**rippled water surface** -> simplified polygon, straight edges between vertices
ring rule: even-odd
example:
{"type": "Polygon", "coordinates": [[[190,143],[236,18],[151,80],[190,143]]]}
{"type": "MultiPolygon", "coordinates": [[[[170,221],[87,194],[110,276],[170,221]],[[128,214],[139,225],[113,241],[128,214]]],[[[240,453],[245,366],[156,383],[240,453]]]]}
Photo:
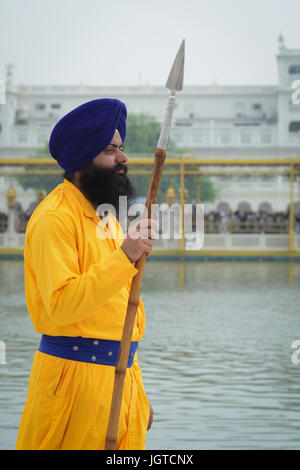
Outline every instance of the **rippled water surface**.
{"type": "MultiPolygon", "coordinates": [[[[145,388],[155,413],[154,422],[147,438],[147,449],[300,449],[300,365],[291,361],[293,341],[300,340],[299,282],[300,278],[300,264],[251,262],[209,263],[198,262],[148,261],[145,271],[142,295],[147,317],[145,336],[139,348],[139,361],[142,368],[145,388]]],[[[6,342],[6,365],[0,365],[0,449],[14,449],[19,422],[25,401],[32,358],[40,337],[35,333],[27,312],[24,291],[23,261],[0,260],[0,339],[6,342]]]]}

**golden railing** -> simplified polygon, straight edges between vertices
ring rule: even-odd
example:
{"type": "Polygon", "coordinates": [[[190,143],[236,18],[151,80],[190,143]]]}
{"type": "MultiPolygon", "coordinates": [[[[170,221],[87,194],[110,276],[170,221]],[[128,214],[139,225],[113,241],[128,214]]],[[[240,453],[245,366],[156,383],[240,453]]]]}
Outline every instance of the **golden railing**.
{"type": "MultiPolygon", "coordinates": [[[[192,158],[188,155],[180,158],[171,158],[166,160],[163,174],[163,178],[174,176],[179,178],[180,184],[179,201],[183,211],[186,200],[185,179],[188,175],[199,176],[220,176],[224,177],[241,176],[270,176],[283,175],[289,178],[290,190],[289,221],[277,220],[266,226],[258,222],[229,223],[228,232],[233,233],[266,233],[289,234],[289,253],[295,253],[294,238],[294,182],[300,175],[300,156],[293,156],[289,158],[257,159],[214,159],[210,158],[204,159],[192,158]]],[[[24,176],[34,178],[56,176],[62,176],[62,170],[53,158],[6,158],[0,160],[0,176],[9,177],[12,182],[15,177],[24,176]]],[[[152,172],[153,158],[140,158],[130,157],[128,163],[130,175],[150,176],[152,172]]],[[[220,233],[220,227],[218,223],[212,223],[205,221],[205,233],[220,233]]],[[[0,218],[0,232],[6,231],[7,223],[3,214],[0,218]]],[[[196,202],[200,204],[200,177],[196,184],[196,202]]],[[[27,221],[24,217],[23,226],[20,222],[19,231],[24,232],[27,221]]],[[[181,238],[179,252],[184,252],[184,237],[181,238]]],[[[184,227],[182,218],[182,232],[184,236],[184,227]]]]}

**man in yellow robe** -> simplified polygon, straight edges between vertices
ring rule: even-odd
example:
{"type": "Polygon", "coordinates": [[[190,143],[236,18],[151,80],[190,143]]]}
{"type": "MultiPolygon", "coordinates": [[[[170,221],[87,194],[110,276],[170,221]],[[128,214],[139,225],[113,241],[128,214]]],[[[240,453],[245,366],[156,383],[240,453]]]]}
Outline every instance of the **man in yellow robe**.
{"type": "MultiPolygon", "coordinates": [[[[98,214],[97,208],[102,202],[118,205],[117,199],[120,195],[132,197],[133,189],[126,175],[128,158],[123,151],[125,135],[126,107],[118,100],[102,99],[86,103],[72,111],[55,126],[50,139],[50,151],[65,171],[63,181],[36,208],[27,225],[24,250],[25,288],[27,307],[36,331],[42,334],[41,346],[34,356],[26,401],[19,428],[16,449],[55,450],[104,450],[114,381],[115,368],[132,279],[137,272],[134,263],[144,251],[150,257],[153,243],[153,221],[147,221],[145,232],[149,237],[125,238],[117,218],[110,212],[106,223],[98,214]]],[[[145,314],[143,304],[140,298],[133,331],[131,353],[125,378],[116,449],[145,449],[146,434],[152,423],[153,411],[145,393],[136,351],[145,329],[145,314]]]]}

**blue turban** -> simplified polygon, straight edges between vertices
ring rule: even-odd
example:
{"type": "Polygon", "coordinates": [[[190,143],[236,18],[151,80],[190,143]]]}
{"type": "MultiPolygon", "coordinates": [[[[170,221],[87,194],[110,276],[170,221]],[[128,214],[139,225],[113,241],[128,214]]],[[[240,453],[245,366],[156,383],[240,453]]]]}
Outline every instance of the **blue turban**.
{"type": "Polygon", "coordinates": [[[109,145],[113,137],[116,130],[118,130],[123,143],[126,135],[126,123],[127,111],[124,103],[116,99],[105,98],[103,99],[96,99],[85,103],[79,106],[64,116],[54,127],[51,134],[49,144],[49,149],[52,156],[66,172],[74,172],[82,169],[109,145]]]}

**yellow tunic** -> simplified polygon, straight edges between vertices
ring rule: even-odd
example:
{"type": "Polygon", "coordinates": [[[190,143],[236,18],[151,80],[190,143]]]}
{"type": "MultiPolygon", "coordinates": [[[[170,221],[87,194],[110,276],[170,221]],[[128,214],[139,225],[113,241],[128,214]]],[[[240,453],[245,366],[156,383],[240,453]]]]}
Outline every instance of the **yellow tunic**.
{"type": "MultiPolygon", "coordinates": [[[[24,250],[25,288],[27,307],[36,331],[43,334],[58,336],[79,336],[120,341],[125,317],[132,278],[138,272],[120,247],[123,242],[121,228],[116,218],[111,214],[108,220],[108,228],[97,215],[94,208],[77,187],[65,179],[63,183],[57,186],[40,204],[33,213],[27,226],[24,250]],[[110,238],[109,234],[117,230],[121,233],[119,239],[110,238]]],[[[36,351],[34,358],[29,382],[27,398],[21,421],[15,449],[104,449],[114,380],[115,367],[67,360],[36,351]]],[[[144,449],[150,408],[143,386],[142,377],[136,354],[133,365],[126,372],[117,443],[117,449],[144,449]]],[[[144,307],[140,299],[133,331],[132,341],[138,341],[144,336],[145,322],[144,307]]]]}

